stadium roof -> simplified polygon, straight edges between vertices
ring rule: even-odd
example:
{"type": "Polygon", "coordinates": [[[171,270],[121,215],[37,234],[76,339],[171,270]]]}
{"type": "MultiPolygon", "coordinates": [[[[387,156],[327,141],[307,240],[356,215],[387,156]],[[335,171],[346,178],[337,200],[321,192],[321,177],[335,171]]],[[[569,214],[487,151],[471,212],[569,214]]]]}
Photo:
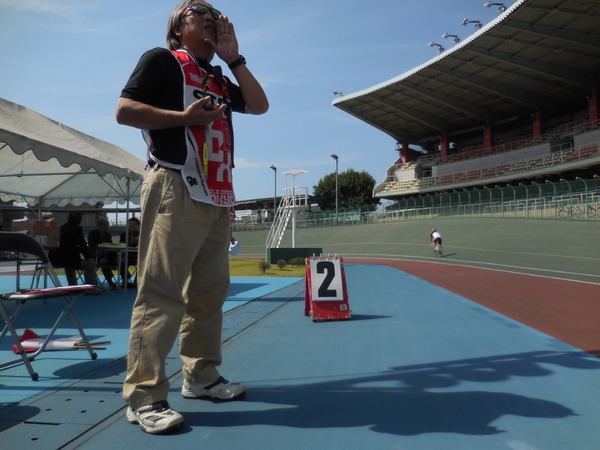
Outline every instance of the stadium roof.
{"type": "Polygon", "coordinates": [[[425,63],[393,79],[362,91],[335,99],[332,104],[388,134],[398,141],[425,146],[438,142],[441,135],[446,135],[455,140],[482,133],[482,126],[488,123],[498,125],[528,120],[537,107],[546,115],[567,114],[570,110],[579,111],[587,109],[587,97],[600,86],[600,0],[519,0],[494,20],[481,28],[468,38],[425,63]]]}

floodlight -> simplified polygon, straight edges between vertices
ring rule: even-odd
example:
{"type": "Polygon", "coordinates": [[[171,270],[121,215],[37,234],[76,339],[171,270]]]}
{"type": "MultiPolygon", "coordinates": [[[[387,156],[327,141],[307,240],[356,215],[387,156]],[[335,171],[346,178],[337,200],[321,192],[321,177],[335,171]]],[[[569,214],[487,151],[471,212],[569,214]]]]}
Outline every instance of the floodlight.
{"type": "Polygon", "coordinates": [[[462,25],[466,25],[465,26],[469,23],[474,23],[476,29],[481,29],[482,27],[482,25],[480,21],[478,20],[471,20],[467,18],[466,18],[462,20],[462,25]]]}
{"type": "Polygon", "coordinates": [[[438,47],[439,49],[439,53],[441,53],[445,51],[444,47],[443,46],[432,41],[433,42],[429,42],[427,45],[431,47],[438,47]]]}

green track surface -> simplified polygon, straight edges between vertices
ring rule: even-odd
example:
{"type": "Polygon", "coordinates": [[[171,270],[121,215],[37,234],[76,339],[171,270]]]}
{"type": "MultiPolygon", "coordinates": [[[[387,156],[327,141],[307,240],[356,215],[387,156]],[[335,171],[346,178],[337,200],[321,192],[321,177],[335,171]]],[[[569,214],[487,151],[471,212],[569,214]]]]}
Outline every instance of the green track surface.
{"type": "MultiPolygon", "coordinates": [[[[295,239],[296,247],[321,247],[324,254],[336,254],[345,257],[390,258],[440,262],[506,270],[524,273],[600,283],[600,245],[597,240],[600,223],[595,221],[558,220],[498,219],[481,219],[438,218],[429,220],[415,220],[322,228],[297,228],[295,239]],[[435,258],[428,239],[432,228],[438,229],[443,238],[443,259],[435,258]]],[[[236,237],[242,244],[239,257],[264,257],[267,230],[235,232],[236,237]]],[[[280,247],[291,247],[291,230],[287,230],[280,247]]]]}

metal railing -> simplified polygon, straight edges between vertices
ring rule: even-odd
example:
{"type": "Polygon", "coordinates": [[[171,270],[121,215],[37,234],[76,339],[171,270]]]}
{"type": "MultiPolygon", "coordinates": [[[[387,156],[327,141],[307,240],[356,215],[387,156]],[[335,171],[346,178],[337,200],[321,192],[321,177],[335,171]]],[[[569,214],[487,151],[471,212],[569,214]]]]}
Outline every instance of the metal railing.
{"type": "MultiPolygon", "coordinates": [[[[423,195],[398,201],[383,208],[376,209],[373,205],[346,209],[339,209],[336,224],[335,211],[303,211],[297,215],[296,226],[300,228],[344,226],[367,223],[439,217],[490,217],[569,220],[585,220],[600,221],[600,176],[590,179],[562,180],[558,182],[552,182],[496,186],[492,188],[464,189],[441,193],[423,195]]],[[[234,231],[246,231],[266,229],[270,227],[270,223],[248,223],[235,225],[234,231]]]]}
{"type": "Polygon", "coordinates": [[[439,176],[397,181],[387,180],[375,186],[374,190],[375,194],[408,191],[426,188],[442,188],[446,186],[477,182],[502,177],[508,177],[534,171],[545,171],[558,166],[600,156],[600,141],[573,148],[570,144],[562,144],[559,150],[549,154],[530,159],[496,165],[491,167],[484,167],[462,172],[456,172],[439,176]]]}

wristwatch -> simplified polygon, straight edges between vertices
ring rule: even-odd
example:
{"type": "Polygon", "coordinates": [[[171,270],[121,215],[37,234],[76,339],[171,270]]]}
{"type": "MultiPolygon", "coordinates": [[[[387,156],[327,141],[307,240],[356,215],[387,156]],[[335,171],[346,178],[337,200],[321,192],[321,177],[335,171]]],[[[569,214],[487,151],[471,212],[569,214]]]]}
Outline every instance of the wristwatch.
{"type": "Polygon", "coordinates": [[[246,59],[243,57],[245,56],[240,55],[237,59],[232,62],[228,64],[229,69],[232,70],[237,67],[243,64],[244,66],[246,63],[246,59]]]}

